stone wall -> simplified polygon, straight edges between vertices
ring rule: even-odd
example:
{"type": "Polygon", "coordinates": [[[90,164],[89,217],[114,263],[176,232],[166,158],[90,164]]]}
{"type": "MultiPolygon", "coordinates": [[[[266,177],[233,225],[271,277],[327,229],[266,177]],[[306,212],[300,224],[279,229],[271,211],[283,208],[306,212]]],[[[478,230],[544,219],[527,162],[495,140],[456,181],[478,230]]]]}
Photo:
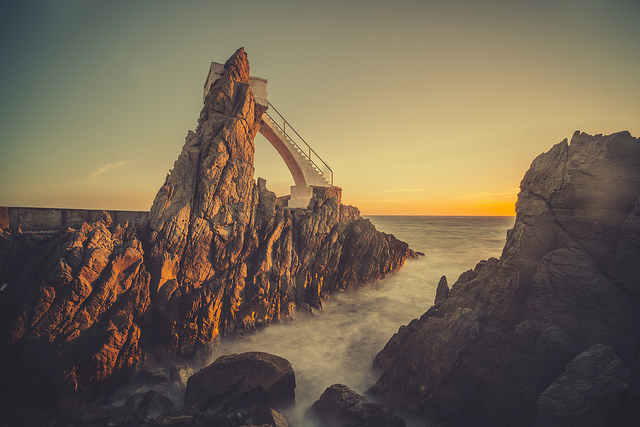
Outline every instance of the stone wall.
{"type": "MultiPolygon", "coordinates": [[[[69,228],[67,227],[76,228],[80,226],[85,222],[91,222],[101,218],[103,210],[64,209],[50,208],[8,207],[0,207],[0,228],[15,231],[19,229],[24,232],[41,232],[54,231],[69,228]]],[[[128,221],[141,224],[147,220],[149,213],[144,211],[131,211],[105,210],[109,214],[114,222],[128,221]]]]}

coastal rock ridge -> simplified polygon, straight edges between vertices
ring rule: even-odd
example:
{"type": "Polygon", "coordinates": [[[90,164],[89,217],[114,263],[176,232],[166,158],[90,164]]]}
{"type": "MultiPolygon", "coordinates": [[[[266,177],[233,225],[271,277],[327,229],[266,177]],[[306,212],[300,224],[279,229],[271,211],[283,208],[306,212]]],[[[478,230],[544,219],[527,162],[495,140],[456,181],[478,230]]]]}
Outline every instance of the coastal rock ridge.
{"type": "Polygon", "coordinates": [[[254,180],[254,139],[262,123],[263,108],[255,102],[250,86],[248,57],[241,47],[227,62],[206,96],[196,130],[188,132],[182,151],[156,196],[146,224],[113,223],[109,217],[46,237],[3,230],[0,235],[0,326],[3,387],[0,398],[5,402],[20,402],[12,410],[17,411],[29,401],[54,402],[63,394],[92,397],[100,390],[129,379],[149,353],[189,357],[210,349],[216,339],[229,335],[242,335],[268,323],[292,316],[297,309],[316,309],[330,293],[375,280],[401,267],[407,258],[415,255],[407,244],[379,231],[353,207],[342,204],[340,187],[312,187],[312,197],[307,207],[296,209],[281,207],[263,179],[254,180]]]}
{"type": "Polygon", "coordinates": [[[635,425],[640,416],[640,240],[640,141],[627,132],[593,136],[576,131],[569,143],[566,139],[535,159],[521,182],[515,225],[509,232],[501,257],[482,261],[472,270],[462,273],[445,297],[444,285],[435,305],[419,318],[400,328],[374,360],[383,371],[372,391],[437,423],[444,422],[451,426],[576,425],[635,425]]]}

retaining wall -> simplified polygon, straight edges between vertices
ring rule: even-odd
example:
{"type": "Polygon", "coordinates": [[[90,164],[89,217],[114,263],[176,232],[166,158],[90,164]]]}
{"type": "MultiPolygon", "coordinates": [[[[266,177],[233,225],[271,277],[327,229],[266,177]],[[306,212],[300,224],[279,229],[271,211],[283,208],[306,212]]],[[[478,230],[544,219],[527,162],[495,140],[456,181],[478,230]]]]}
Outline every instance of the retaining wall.
{"type": "MultiPolygon", "coordinates": [[[[85,222],[91,222],[100,219],[104,210],[61,209],[55,208],[4,207],[0,207],[0,228],[15,231],[19,229],[25,232],[41,232],[63,230],[67,228],[78,228],[85,222]]],[[[148,219],[149,212],[133,211],[106,210],[114,222],[120,222],[127,221],[142,224],[148,219]]]]}

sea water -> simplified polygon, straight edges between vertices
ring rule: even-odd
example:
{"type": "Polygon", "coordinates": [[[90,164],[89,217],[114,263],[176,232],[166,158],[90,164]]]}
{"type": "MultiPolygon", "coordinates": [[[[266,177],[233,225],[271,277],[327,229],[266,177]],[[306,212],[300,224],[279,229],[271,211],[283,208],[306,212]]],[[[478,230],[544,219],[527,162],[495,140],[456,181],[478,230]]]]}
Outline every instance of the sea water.
{"type": "MultiPolygon", "coordinates": [[[[446,217],[424,216],[368,216],[369,220],[382,232],[389,233],[408,243],[413,250],[423,252],[426,256],[413,260],[408,260],[400,270],[355,290],[349,290],[333,295],[325,302],[323,310],[312,314],[298,313],[294,319],[270,325],[257,333],[237,340],[222,342],[215,350],[210,361],[224,354],[260,351],[278,355],[290,361],[296,376],[296,406],[283,412],[295,426],[315,426],[313,419],[305,416],[308,409],[331,384],[344,384],[362,395],[378,378],[372,364],[374,358],[400,326],[423,314],[434,302],[435,290],[441,276],[446,275],[450,287],[462,272],[473,268],[480,260],[500,256],[506,237],[506,231],[513,226],[514,217],[446,217]]],[[[415,420],[407,419],[407,426],[422,425],[415,420]]]]}

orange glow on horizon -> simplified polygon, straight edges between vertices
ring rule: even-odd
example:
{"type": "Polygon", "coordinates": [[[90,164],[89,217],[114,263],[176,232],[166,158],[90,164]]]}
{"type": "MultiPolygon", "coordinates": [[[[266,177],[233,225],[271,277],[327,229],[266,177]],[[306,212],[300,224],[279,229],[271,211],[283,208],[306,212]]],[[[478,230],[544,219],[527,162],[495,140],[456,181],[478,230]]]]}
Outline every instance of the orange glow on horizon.
{"type": "Polygon", "coordinates": [[[364,201],[352,203],[345,201],[343,202],[347,204],[352,204],[360,209],[362,215],[421,215],[444,216],[515,216],[515,201],[507,202],[498,202],[470,203],[462,204],[438,202],[431,203],[425,202],[412,204],[408,203],[387,204],[374,201],[364,201]]]}

